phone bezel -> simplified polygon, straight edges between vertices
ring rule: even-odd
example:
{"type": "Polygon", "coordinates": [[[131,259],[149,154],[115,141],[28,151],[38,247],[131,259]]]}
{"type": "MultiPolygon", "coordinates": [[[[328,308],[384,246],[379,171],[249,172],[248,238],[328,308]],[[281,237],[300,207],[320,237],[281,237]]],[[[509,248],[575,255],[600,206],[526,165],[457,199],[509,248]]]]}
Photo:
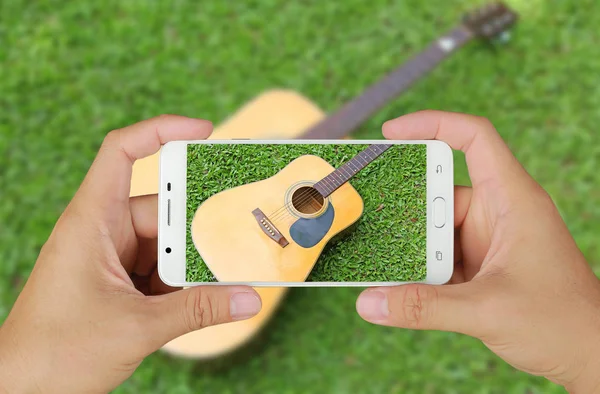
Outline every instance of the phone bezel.
{"type": "Polygon", "coordinates": [[[453,259],[454,245],[454,196],[453,157],[452,150],[445,142],[434,140],[412,140],[408,141],[392,140],[201,140],[197,141],[175,141],[167,143],[162,147],[160,155],[159,198],[158,275],[165,284],[176,287],[200,285],[221,285],[244,284],[256,287],[338,287],[352,286],[362,287],[396,285],[415,282],[229,282],[186,282],[186,206],[187,144],[413,144],[425,144],[427,148],[427,268],[426,279],[420,283],[439,284],[446,283],[452,276],[454,263],[453,259]],[[434,227],[433,200],[439,197],[444,198],[446,222],[442,228],[434,227]],[[436,258],[437,253],[441,253],[442,261],[436,258]],[[166,254],[166,248],[171,248],[171,252],[166,254]],[[168,183],[172,186],[167,190],[168,183]]]}

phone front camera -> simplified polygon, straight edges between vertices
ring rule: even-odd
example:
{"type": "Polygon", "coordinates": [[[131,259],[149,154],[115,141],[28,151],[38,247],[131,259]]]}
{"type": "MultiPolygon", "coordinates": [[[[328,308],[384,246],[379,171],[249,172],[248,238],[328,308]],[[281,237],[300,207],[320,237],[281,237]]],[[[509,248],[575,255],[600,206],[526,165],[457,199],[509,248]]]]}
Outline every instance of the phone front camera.
{"type": "Polygon", "coordinates": [[[171,248],[169,247],[167,247],[165,251],[166,251],[167,254],[170,254],[171,252],[171,248]]]}

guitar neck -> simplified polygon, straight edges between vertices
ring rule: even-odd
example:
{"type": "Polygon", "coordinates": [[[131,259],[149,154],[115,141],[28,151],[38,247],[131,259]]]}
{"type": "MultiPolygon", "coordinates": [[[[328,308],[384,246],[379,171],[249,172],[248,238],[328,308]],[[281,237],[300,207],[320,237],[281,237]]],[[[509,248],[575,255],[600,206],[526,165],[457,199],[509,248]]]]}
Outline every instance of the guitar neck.
{"type": "Polygon", "coordinates": [[[325,198],[331,194],[354,176],[391,147],[394,146],[391,144],[374,144],[359,153],[347,162],[312,186],[316,190],[325,198]]]}
{"type": "Polygon", "coordinates": [[[396,97],[411,85],[429,72],[445,59],[469,41],[474,36],[467,28],[460,26],[434,42],[426,49],[403,65],[395,70],[378,82],[371,86],[361,95],[346,104],[340,109],[309,129],[301,135],[299,139],[335,139],[344,137],[360,125],[375,112],[396,97]]]}

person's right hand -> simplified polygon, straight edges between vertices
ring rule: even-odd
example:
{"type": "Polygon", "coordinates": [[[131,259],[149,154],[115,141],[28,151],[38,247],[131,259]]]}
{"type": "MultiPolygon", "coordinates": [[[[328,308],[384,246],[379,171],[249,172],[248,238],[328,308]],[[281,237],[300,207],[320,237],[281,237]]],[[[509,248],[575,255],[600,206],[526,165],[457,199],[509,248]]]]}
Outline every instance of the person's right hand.
{"type": "Polygon", "coordinates": [[[382,127],[387,139],[437,139],[447,142],[452,148],[464,151],[473,188],[457,187],[455,191],[455,223],[457,237],[455,251],[455,272],[449,284],[444,286],[416,284],[368,289],[361,294],[357,302],[357,310],[365,320],[378,324],[416,329],[428,329],[458,332],[478,338],[490,349],[513,366],[528,373],[543,376],[573,392],[600,392],[600,282],[595,276],[575,243],[548,194],[536,183],[517,161],[489,121],[475,116],[434,111],[423,111],[388,121],[382,127]]]}

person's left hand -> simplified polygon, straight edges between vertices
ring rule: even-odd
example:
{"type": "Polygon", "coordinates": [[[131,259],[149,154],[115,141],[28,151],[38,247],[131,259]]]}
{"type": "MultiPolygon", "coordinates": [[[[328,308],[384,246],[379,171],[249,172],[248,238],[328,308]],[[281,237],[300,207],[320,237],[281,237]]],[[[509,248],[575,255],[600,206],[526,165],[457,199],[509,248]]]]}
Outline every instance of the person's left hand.
{"type": "Polygon", "coordinates": [[[133,162],[158,151],[161,145],[169,141],[205,139],[211,132],[212,124],[208,121],[169,115],[163,115],[108,134],[95,161],[77,193],[59,220],[41,252],[29,279],[0,331],[0,392],[106,392],[112,390],[131,375],[144,358],[171,340],[188,332],[212,325],[249,318],[260,311],[261,300],[253,288],[242,286],[229,287],[217,286],[196,287],[184,290],[172,289],[162,284],[156,272],[157,249],[157,196],[129,198],[133,162]]]}

